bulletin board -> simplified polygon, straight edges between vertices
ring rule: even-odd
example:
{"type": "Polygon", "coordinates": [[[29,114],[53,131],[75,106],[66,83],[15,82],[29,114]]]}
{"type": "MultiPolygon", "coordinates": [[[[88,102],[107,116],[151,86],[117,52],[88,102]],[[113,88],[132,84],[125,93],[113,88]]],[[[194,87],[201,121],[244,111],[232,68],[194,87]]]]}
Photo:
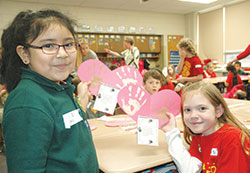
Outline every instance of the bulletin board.
{"type": "Polygon", "coordinates": [[[179,61],[179,54],[178,50],[177,45],[182,38],[184,38],[184,36],[182,35],[168,35],[168,40],[167,38],[168,42],[168,64],[174,64],[174,66],[177,66],[179,61]]]}

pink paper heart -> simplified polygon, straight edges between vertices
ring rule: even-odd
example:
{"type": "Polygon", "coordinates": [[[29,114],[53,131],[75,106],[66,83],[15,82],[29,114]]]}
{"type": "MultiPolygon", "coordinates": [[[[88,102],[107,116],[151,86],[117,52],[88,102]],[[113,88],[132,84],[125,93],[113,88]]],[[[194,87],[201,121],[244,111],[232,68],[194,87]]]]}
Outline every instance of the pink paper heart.
{"type": "Polygon", "coordinates": [[[101,84],[102,83],[115,88],[120,89],[121,89],[129,84],[133,84],[142,85],[142,83],[143,79],[138,70],[131,66],[123,66],[116,69],[112,71],[103,63],[101,61],[93,59],[91,59],[84,62],[79,66],[78,71],[78,75],[80,79],[82,82],[91,81],[90,90],[92,94],[97,95],[98,93],[99,88],[101,84]]]}
{"type": "Polygon", "coordinates": [[[85,61],[79,66],[78,71],[78,75],[81,81],[84,82],[91,81],[91,85],[90,85],[89,89],[92,94],[97,95],[98,93],[99,88],[101,84],[102,82],[103,84],[104,79],[111,75],[111,70],[104,64],[100,61],[94,59],[90,59],[86,61],[85,61]]]}
{"type": "Polygon", "coordinates": [[[150,103],[151,95],[144,89],[141,86],[130,84],[120,90],[117,98],[119,106],[122,108],[124,112],[137,122],[137,118],[139,115],[143,116],[147,116],[150,112],[150,103]]]}
{"type": "Polygon", "coordinates": [[[144,89],[140,86],[130,84],[125,87],[121,89],[118,95],[118,103],[125,113],[126,112],[132,118],[136,121],[137,121],[138,116],[145,116],[159,119],[159,127],[160,127],[165,124],[170,120],[166,117],[165,112],[169,112],[176,116],[180,113],[180,96],[175,92],[171,90],[163,90],[155,94],[151,95],[144,89]]]}

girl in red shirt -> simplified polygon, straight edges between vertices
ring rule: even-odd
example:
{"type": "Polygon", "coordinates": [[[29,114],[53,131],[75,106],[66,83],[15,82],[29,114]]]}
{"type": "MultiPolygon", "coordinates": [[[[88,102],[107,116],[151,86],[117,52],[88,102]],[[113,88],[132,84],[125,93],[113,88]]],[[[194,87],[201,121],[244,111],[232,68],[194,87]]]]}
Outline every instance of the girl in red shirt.
{"type": "Polygon", "coordinates": [[[181,91],[181,89],[184,85],[182,84],[189,83],[200,81],[203,79],[203,65],[197,54],[193,44],[192,40],[191,40],[187,38],[180,40],[180,41],[177,46],[179,50],[180,59],[177,67],[177,73],[183,75],[177,79],[178,84],[176,85],[175,90],[177,92],[181,91]]]}
{"type": "Polygon", "coordinates": [[[219,90],[212,83],[200,81],[192,84],[184,88],[181,103],[181,111],[184,128],[184,138],[187,144],[191,144],[189,150],[184,146],[180,132],[180,130],[176,128],[176,124],[174,116],[169,113],[165,113],[170,119],[168,123],[162,128],[165,133],[167,140],[169,152],[178,168],[179,172],[194,173],[206,172],[215,173],[225,173],[229,172],[238,173],[250,173],[250,132],[230,111],[225,101],[221,95],[219,90]]]}
{"type": "Polygon", "coordinates": [[[214,67],[212,63],[210,61],[207,65],[207,70],[205,71],[204,72],[203,78],[212,78],[216,77],[216,73],[214,71],[214,67]]]}
{"type": "Polygon", "coordinates": [[[227,80],[225,81],[225,85],[227,88],[226,94],[227,93],[229,93],[233,87],[239,84],[243,84],[243,83],[240,77],[237,73],[235,67],[232,65],[228,66],[226,67],[228,68],[226,68],[228,72],[227,80]]]}
{"type": "Polygon", "coordinates": [[[174,65],[172,64],[171,63],[168,67],[167,72],[167,77],[165,77],[169,80],[175,80],[179,78],[179,76],[180,75],[176,74],[174,65]]]}

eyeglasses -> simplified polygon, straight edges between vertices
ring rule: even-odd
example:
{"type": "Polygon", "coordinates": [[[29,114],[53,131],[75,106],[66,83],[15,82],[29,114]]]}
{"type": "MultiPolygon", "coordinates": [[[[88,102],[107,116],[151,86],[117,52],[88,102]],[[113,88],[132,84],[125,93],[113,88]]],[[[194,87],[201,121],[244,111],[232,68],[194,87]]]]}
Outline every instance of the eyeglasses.
{"type": "Polygon", "coordinates": [[[25,46],[30,48],[41,49],[44,54],[51,55],[57,54],[58,50],[59,52],[60,47],[63,47],[66,52],[68,53],[72,53],[76,52],[77,48],[78,46],[79,48],[79,44],[78,44],[74,42],[70,42],[72,43],[63,44],[65,45],[53,44],[48,44],[41,46],[37,46],[26,44],[25,46]]]}

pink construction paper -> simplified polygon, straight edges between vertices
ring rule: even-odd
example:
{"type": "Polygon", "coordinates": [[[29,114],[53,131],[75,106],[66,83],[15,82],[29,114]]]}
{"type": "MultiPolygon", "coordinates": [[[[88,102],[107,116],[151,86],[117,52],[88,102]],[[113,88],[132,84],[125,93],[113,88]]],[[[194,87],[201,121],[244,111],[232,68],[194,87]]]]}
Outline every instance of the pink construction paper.
{"type": "Polygon", "coordinates": [[[171,113],[176,116],[180,113],[180,97],[178,94],[171,90],[163,90],[159,92],[152,95],[151,95],[144,89],[140,86],[130,84],[125,87],[121,89],[118,95],[118,103],[123,110],[128,115],[137,122],[138,115],[139,116],[143,116],[160,119],[159,120],[159,127],[160,127],[167,123],[169,120],[165,114],[167,111],[171,113]]]}
{"type": "Polygon", "coordinates": [[[105,78],[107,78],[107,76],[111,76],[111,70],[104,64],[101,61],[93,59],[88,59],[90,60],[85,61],[79,66],[78,71],[78,75],[80,79],[82,82],[86,82],[91,81],[91,85],[90,85],[89,89],[92,94],[97,95],[101,83],[103,83],[105,78]]]}
{"type": "Polygon", "coordinates": [[[156,93],[151,96],[151,104],[150,117],[154,118],[159,119],[159,127],[163,126],[165,124],[169,121],[169,118],[164,114],[167,112],[169,112],[176,116],[180,113],[181,103],[181,99],[179,95],[174,91],[166,89],[167,90],[163,90],[156,93]]]}
{"type": "Polygon", "coordinates": [[[140,86],[131,84],[128,84],[127,86],[121,89],[118,95],[118,98],[117,98],[119,106],[123,109],[124,112],[137,122],[137,118],[139,115],[143,116],[147,116],[150,112],[150,102],[151,96],[145,89],[140,86]]]}
{"type": "Polygon", "coordinates": [[[138,70],[131,66],[122,66],[112,71],[103,63],[101,61],[93,59],[91,59],[84,62],[79,66],[78,71],[78,75],[81,81],[83,82],[92,81],[90,86],[90,90],[92,94],[97,95],[99,90],[100,84],[102,83],[115,88],[120,89],[121,89],[129,84],[143,85],[142,84],[143,80],[138,70]]]}
{"type": "Polygon", "coordinates": [[[138,70],[131,66],[122,66],[112,71],[112,78],[109,78],[105,79],[105,83],[106,82],[112,86],[116,88],[121,89],[129,84],[132,84],[141,86],[143,82],[143,79],[141,75],[138,70]]]}

